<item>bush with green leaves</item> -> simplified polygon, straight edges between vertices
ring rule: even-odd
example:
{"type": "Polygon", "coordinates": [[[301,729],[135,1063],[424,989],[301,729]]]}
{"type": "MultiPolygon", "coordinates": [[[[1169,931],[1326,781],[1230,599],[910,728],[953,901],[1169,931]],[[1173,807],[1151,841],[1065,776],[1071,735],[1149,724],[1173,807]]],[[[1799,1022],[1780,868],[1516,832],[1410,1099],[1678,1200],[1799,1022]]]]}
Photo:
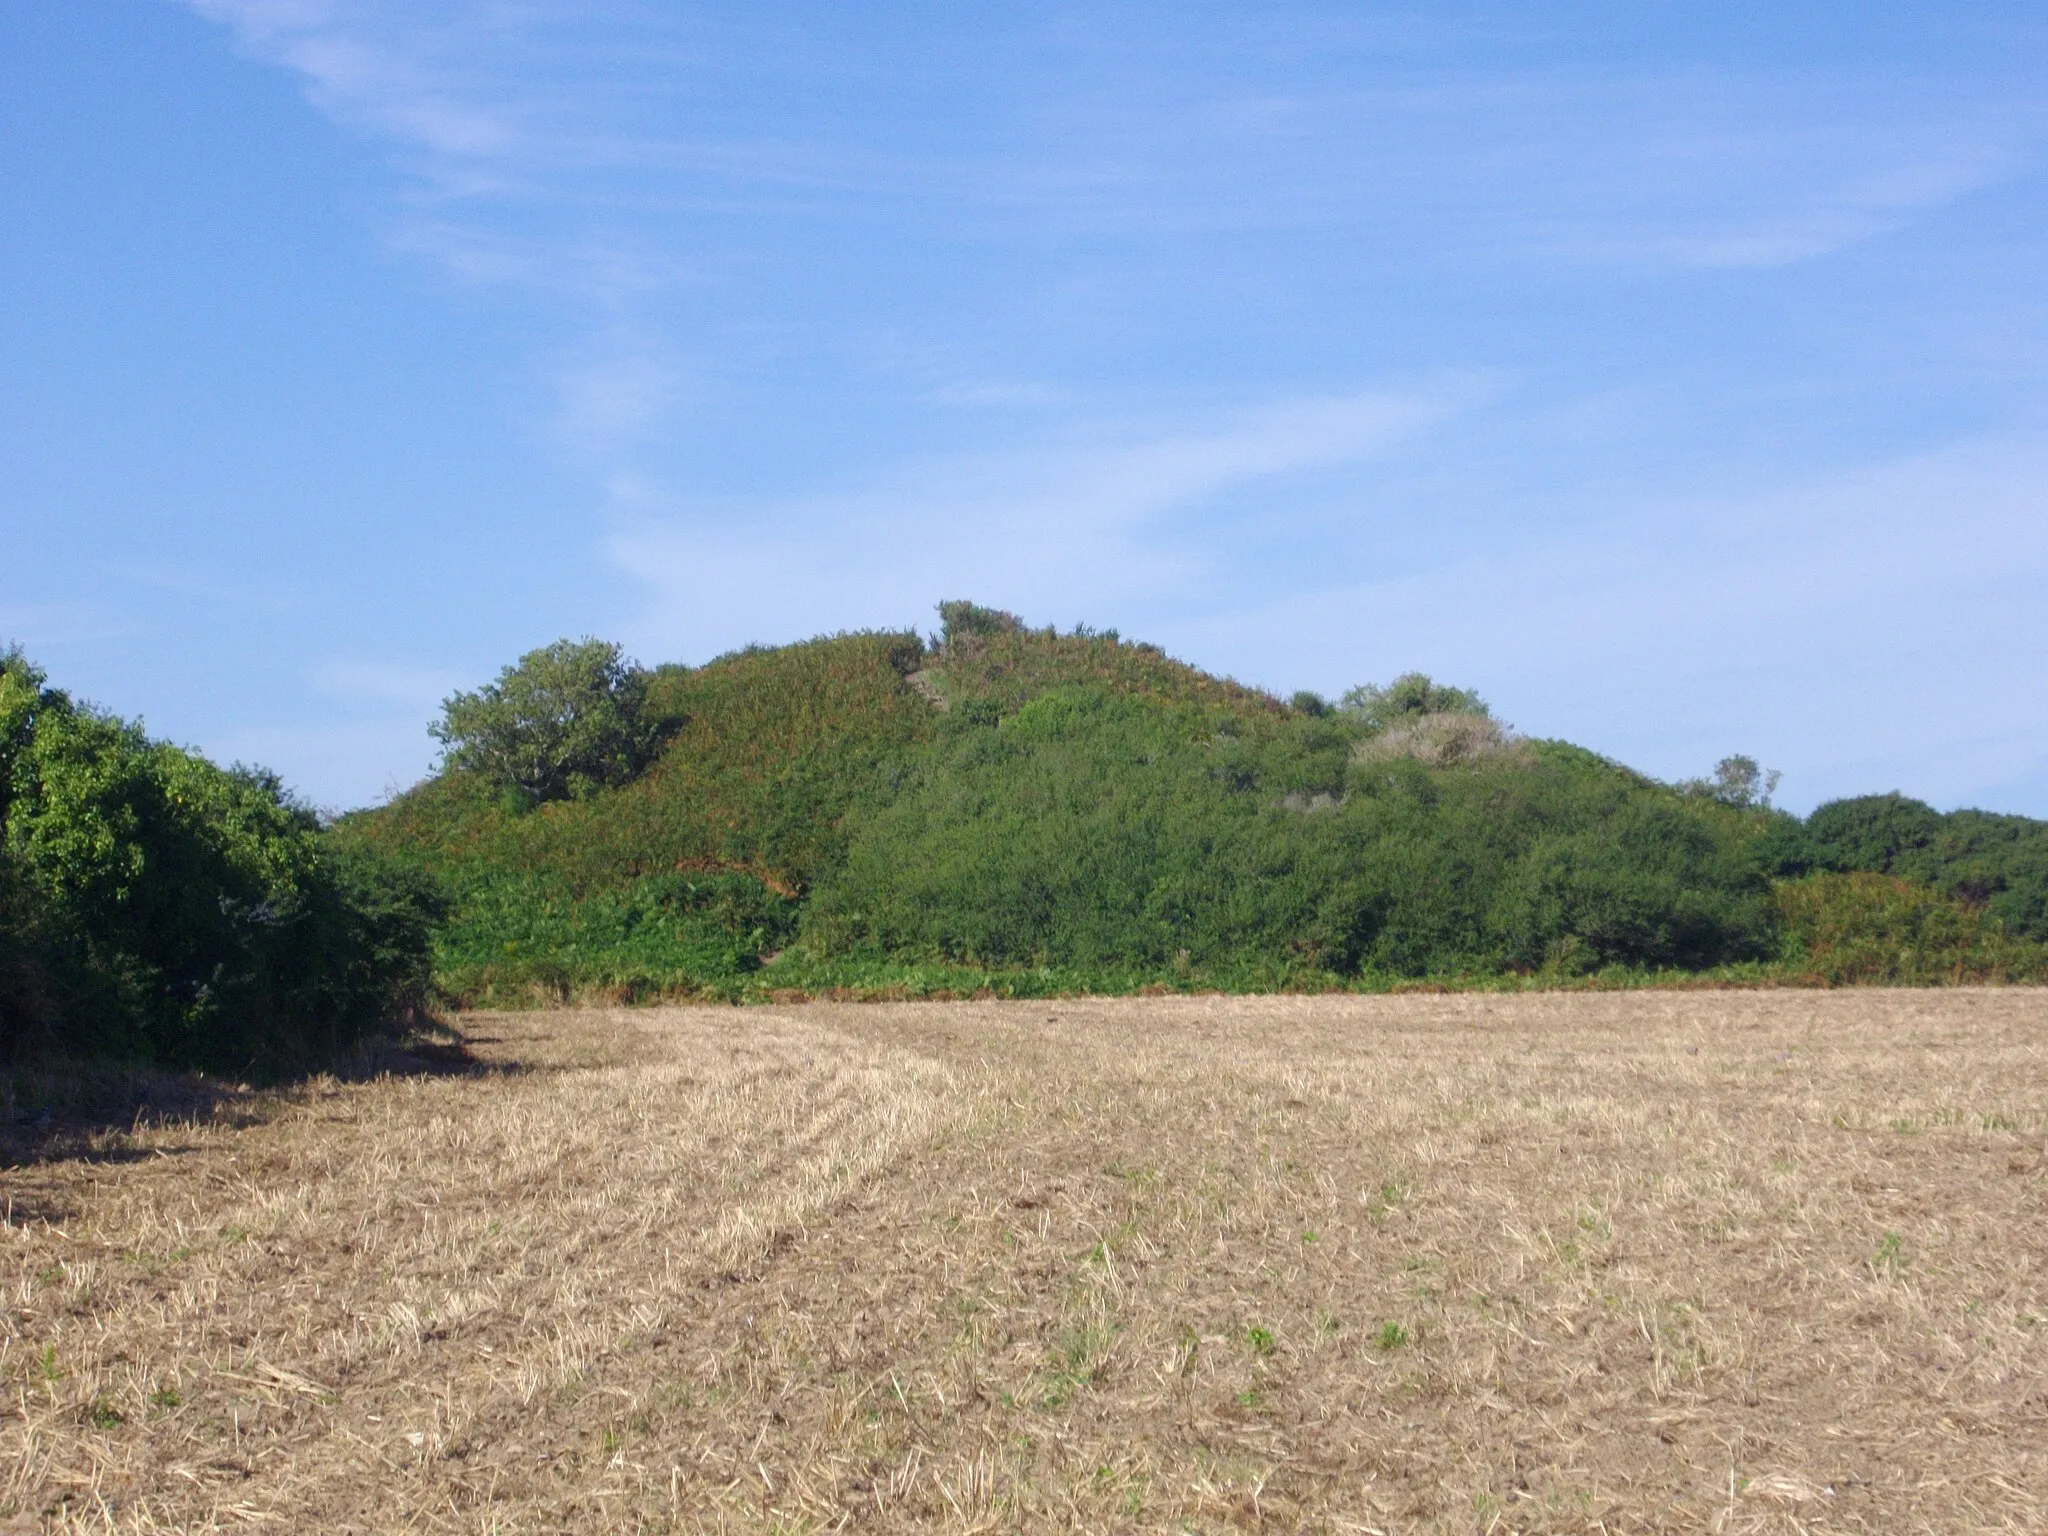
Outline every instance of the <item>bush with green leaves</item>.
{"type": "Polygon", "coordinates": [[[0,927],[0,995],[11,1048],[101,1054],[244,1072],[269,1072],[315,1058],[424,999],[430,981],[431,933],[442,912],[433,882],[364,850],[337,848],[273,775],[254,769],[226,769],[145,735],[139,727],[73,701],[16,652],[0,658],[0,868],[8,914],[0,927]]]}
{"type": "Polygon", "coordinates": [[[944,644],[934,650],[913,634],[842,635],[647,673],[645,713],[673,725],[650,764],[627,782],[534,807],[474,772],[447,772],[381,808],[344,819],[339,836],[411,861],[445,881],[459,904],[439,948],[443,995],[468,1000],[594,994],[757,996],[779,987],[935,990],[1390,984],[1401,977],[1628,976],[1729,966],[1810,975],[1780,942],[1792,909],[1772,897],[1773,882],[1879,859],[1959,910],[1973,903],[2015,935],[2048,928],[2048,824],[1892,803],[1824,808],[1809,824],[1769,806],[1770,777],[1749,758],[1729,758],[1697,784],[1663,785],[1568,745],[1512,736],[1477,695],[1416,673],[1351,691],[1335,707],[1308,693],[1286,702],[1106,632],[1037,630],[999,609],[943,604],[944,644]],[[710,907],[690,891],[726,890],[710,907]]]}
{"type": "Polygon", "coordinates": [[[765,955],[780,949],[793,936],[799,904],[744,873],[701,871],[650,875],[626,884],[579,893],[566,882],[543,873],[483,880],[464,893],[437,946],[437,984],[442,997],[463,1006],[517,1004],[595,995],[628,1002],[675,996],[737,998],[765,955]]]}
{"type": "Polygon", "coordinates": [[[1783,925],[1785,952],[1789,962],[1832,984],[1910,985],[1931,983],[2040,981],[2048,978],[2048,946],[2009,934],[2002,923],[1986,912],[1945,897],[1922,882],[1871,872],[1822,872],[1778,885],[1772,903],[1783,925]]]}
{"type": "Polygon", "coordinates": [[[1337,706],[1364,730],[1374,733],[1424,716],[1445,715],[1490,716],[1490,709],[1474,692],[1436,683],[1424,673],[1410,672],[1385,685],[1362,684],[1345,692],[1337,706]]]}
{"type": "Polygon", "coordinates": [[[631,781],[650,761],[662,735],[661,725],[646,708],[648,675],[624,659],[619,645],[588,638],[580,641],[562,640],[527,653],[492,683],[472,692],[458,692],[445,701],[443,718],[429,729],[444,744],[446,764],[538,802],[581,797],[631,781]]]}
{"type": "Polygon", "coordinates": [[[1023,633],[1027,628],[1018,616],[1007,611],[987,607],[965,600],[949,600],[937,604],[942,626],[941,645],[950,646],[969,639],[1023,633]]]}
{"type": "Polygon", "coordinates": [[[2015,936],[2048,942],[2048,821],[1967,809],[1943,813],[1922,802],[1895,793],[1838,800],[1817,808],[1805,823],[1805,854],[1810,868],[1839,872],[1864,871],[1905,877],[1970,906],[1979,907],[2015,936]]]}
{"type": "Polygon", "coordinates": [[[805,915],[804,936],[818,952],[995,965],[1185,967],[1226,981],[1550,969],[1577,972],[1608,966],[1693,967],[1761,957],[1773,946],[1765,878],[1745,849],[1751,826],[1717,807],[1695,807],[1586,753],[1536,749],[1509,764],[1433,769],[1413,760],[1353,762],[1354,728],[1337,718],[1294,715],[1250,733],[1201,709],[1073,687],[1053,690],[993,725],[951,720],[891,801],[856,820],[845,867],[820,887],[805,915]]]}

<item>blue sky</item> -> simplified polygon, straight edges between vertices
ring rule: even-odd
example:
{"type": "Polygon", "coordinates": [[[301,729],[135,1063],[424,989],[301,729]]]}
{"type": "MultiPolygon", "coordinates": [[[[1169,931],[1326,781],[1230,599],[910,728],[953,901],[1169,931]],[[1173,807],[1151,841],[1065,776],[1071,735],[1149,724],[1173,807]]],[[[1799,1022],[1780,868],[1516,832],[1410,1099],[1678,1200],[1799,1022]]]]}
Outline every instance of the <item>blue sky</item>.
{"type": "Polygon", "coordinates": [[[1029,4],[521,3],[517,0],[0,0],[0,627],[75,691],[222,758],[267,762],[319,804],[361,805],[428,770],[437,700],[557,635],[603,634],[654,662],[855,626],[931,626],[937,599],[965,595],[1047,622],[1115,627],[1250,683],[1329,691],[1417,667],[1482,692],[1510,722],[1676,777],[1742,750],[1784,770],[1784,804],[1896,787],[1935,801],[2048,814],[2048,22],[2038,4],[1029,4]]]}

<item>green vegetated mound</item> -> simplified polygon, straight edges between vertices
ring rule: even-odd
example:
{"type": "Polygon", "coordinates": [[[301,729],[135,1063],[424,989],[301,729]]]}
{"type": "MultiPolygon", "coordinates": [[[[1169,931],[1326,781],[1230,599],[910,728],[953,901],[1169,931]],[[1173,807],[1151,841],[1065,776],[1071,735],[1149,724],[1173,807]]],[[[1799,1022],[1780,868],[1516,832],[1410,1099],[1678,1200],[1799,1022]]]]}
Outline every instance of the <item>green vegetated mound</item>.
{"type": "Polygon", "coordinates": [[[849,812],[886,791],[892,774],[936,729],[934,705],[906,680],[922,668],[926,646],[915,633],[868,633],[739,652],[695,668],[667,666],[647,674],[644,706],[664,741],[649,769],[626,785],[538,803],[517,787],[462,768],[444,772],[377,810],[347,818],[342,835],[415,862],[443,882],[456,901],[456,916],[441,940],[439,975],[445,994],[460,1000],[511,1000],[597,989],[633,996],[671,993],[729,995],[772,953],[794,938],[805,895],[844,860],[849,812]]]}
{"type": "Polygon", "coordinates": [[[632,674],[595,641],[533,654],[465,703],[473,734],[453,734],[448,768],[387,806],[345,819],[338,836],[437,878],[455,906],[437,945],[436,984],[448,1001],[503,1004],[576,995],[748,997],[786,992],[1046,994],[1082,990],[1631,982],[1664,977],[1811,981],[2027,979],[2043,975],[2044,823],[1997,817],[1998,831],[1886,796],[1889,818],[1826,806],[1807,823],[1772,809],[1756,765],[1731,758],[1712,781],[1666,786],[1571,745],[1516,737],[1472,695],[1415,676],[1329,702],[1304,694],[1285,702],[1109,634],[1034,629],[1000,611],[948,602],[942,637],[855,633],[632,674]],[[622,720],[616,740],[581,743],[592,772],[555,771],[548,795],[464,760],[466,742],[577,712],[622,720]],[[644,747],[646,767],[626,779],[601,766],[644,747]]]}

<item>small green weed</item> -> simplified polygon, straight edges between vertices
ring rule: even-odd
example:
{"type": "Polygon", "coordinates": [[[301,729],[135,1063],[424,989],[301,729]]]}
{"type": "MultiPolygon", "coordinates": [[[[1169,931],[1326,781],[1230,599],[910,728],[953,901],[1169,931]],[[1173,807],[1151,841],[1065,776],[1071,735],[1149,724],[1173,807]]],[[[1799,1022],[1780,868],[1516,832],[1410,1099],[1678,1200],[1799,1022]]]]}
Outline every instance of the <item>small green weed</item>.
{"type": "Polygon", "coordinates": [[[1407,1346],[1411,1341],[1410,1333],[1402,1323],[1390,1320],[1383,1323],[1374,1338],[1375,1345],[1382,1351],[1390,1352],[1407,1346]]]}

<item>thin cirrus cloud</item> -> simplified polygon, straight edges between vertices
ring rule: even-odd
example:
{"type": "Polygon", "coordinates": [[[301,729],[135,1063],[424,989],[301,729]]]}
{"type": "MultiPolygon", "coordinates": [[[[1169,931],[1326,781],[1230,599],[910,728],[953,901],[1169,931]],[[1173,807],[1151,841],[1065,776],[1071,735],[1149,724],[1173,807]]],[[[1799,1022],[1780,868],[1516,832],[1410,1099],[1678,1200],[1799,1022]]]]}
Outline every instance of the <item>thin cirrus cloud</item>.
{"type": "Polygon", "coordinates": [[[1273,604],[1167,625],[1165,637],[1189,649],[1243,655],[1255,670],[1284,668],[1305,658],[1349,658],[1354,673],[1312,668],[1294,679],[1330,690],[1419,665],[1466,683],[1478,681],[1513,720],[1540,735],[1562,735],[1668,777],[1701,772],[1722,752],[1748,751],[1787,771],[1783,800],[1802,810],[1830,796],[1902,787],[1935,799],[1963,803],[2042,768],[2048,692],[2037,661],[2047,651],[2048,437],[2028,433],[1975,440],[1739,497],[1698,496],[1610,511],[1572,530],[1503,528],[1491,545],[1423,571],[1329,585],[1273,604]]]}
{"type": "Polygon", "coordinates": [[[1131,432],[1123,440],[1031,453],[995,453],[922,463],[896,480],[858,493],[769,506],[706,510],[688,518],[646,516],[610,542],[614,560],[647,587],[652,601],[636,627],[635,642],[665,654],[699,652],[739,624],[759,622],[756,573],[772,567],[779,598],[820,628],[900,624],[921,618],[936,593],[967,593],[1043,615],[1121,600],[1168,601],[1214,576],[1218,551],[1209,540],[1173,538],[1176,524],[1225,494],[1277,478],[1360,465],[1471,408],[1494,388],[1485,378],[1453,378],[1422,389],[1299,399],[1236,413],[1199,431],[1131,432]]]}
{"type": "MultiPolygon", "coordinates": [[[[1242,32],[1211,17],[1201,29],[1209,58],[1193,84],[1102,64],[1051,25],[933,62],[876,54],[837,71],[818,42],[761,20],[713,22],[611,4],[564,10],[475,3],[341,5],[331,0],[188,0],[197,12],[229,27],[244,52],[297,73],[320,111],[385,143],[409,179],[413,204],[392,237],[475,281],[534,283],[609,301],[690,280],[674,248],[716,238],[670,221],[731,214],[813,218],[844,214],[849,199],[896,208],[921,223],[1133,232],[1389,225],[1395,236],[1581,259],[1745,266],[1804,260],[1866,237],[2014,171],[2041,141],[2043,120],[2035,105],[1939,96],[1902,104],[1890,85],[1645,71],[1620,79],[1555,66],[1482,71],[1450,84],[1419,68],[1417,84],[1366,89],[1287,74],[1265,83],[1219,67],[1242,32]],[[807,112],[778,73],[814,82],[822,97],[880,67],[910,102],[966,114],[968,133],[912,138],[874,114],[807,112]],[[758,107],[730,84],[698,122],[692,90],[717,77],[764,83],[758,107]]],[[[1114,39],[1095,38],[1094,50],[1115,60],[1114,39]]]]}

